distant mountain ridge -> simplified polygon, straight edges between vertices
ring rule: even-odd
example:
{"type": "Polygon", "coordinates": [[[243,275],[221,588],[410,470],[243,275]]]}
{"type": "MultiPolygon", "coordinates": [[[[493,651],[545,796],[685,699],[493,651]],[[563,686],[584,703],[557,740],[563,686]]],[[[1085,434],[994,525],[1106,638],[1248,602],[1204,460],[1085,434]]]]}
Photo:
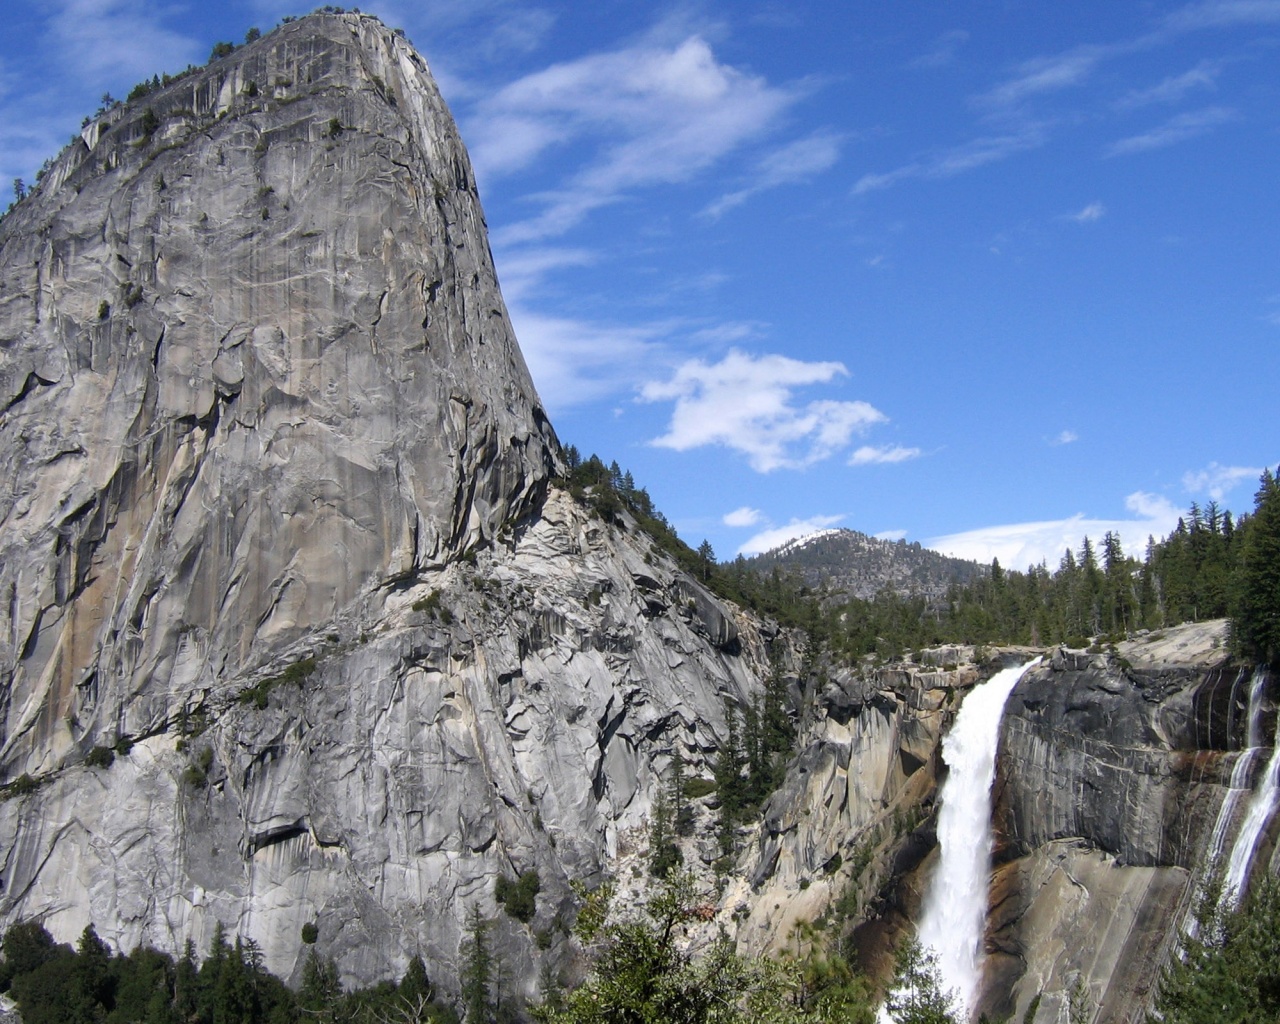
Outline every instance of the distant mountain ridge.
{"type": "Polygon", "coordinates": [[[903,595],[937,599],[943,597],[952,583],[966,583],[982,574],[986,568],[977,562],[951,557],[923,547],[917,542],[881,540],[850,528],[825,530],[802,537],[747,560],[748,567],[758,572],[770,572],[776,567],[779,571],[796,575],[811,589],[826,588],[832,596],[869,600],[886,588],[903,595]]]}

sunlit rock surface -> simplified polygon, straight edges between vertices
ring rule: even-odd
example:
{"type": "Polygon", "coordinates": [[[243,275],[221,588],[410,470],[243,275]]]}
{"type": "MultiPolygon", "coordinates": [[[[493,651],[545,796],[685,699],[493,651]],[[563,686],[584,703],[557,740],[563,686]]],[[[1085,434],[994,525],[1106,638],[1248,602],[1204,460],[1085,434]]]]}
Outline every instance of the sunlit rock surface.
{"type": "Polygon", "coordinates": [[[655,779],[677,749],[698,772],[723,729],[723,699],[741,700],[767,663],[760,635],[633,531],[603,524],[550,483],[557,448],[511,331],[493,269],[470,163],[422,57],[374,18],[353,15],[307,17],[89,125],[33,193],[0,223],[0,764],[3,782],[31,777],[0,806],[0,923],[37,916],[64,942],[92,921],[115,947],[206,948],[216,920],[260,945],[269,969],[297,979],[307,921],[349,982],[394,976],[419,952],[446,991],[455,983],[461,921],[473,901],[498,920],[494,937],[514,988],[533,991],[542,955],[563,967],[570,952],[556,915],[569,907],[569,877],[596,878],[627,829],[643,828],[655,779]],[[537,919],[526,927],[495,911],[494,878],[537,867],[543,880],[537,919]],[[119,748],[111,767],[89,767],[93,748],[119,748]]]}

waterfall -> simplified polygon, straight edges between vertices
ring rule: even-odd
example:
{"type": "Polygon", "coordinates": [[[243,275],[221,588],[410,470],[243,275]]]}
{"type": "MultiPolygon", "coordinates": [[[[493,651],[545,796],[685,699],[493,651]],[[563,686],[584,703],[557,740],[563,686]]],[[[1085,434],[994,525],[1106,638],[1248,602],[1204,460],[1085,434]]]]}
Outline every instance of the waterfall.
{"type": "Polygon", "coordinates": [[[943,758],[950,772],[941,789],[937,831],[940,856],[925,902],[917,936],[922,946],[936,952],[944,989],[954,989],[967,1013],[974,1003],[980,983],[981,947],[986,919],[993,842],[990,793],[995,773],[995,761],[1004,706],[1013,688],[1031,664],[1003,670],[968,694],[943,744],[943,758]]]}
{"type": "MultiPolygon", "coordinates": [[[[1254,672],[1249,688],[1247,708],[1245,747],[1237,756],[1228,785],[1228,790],[1223,799],[1207,846],[1194,898],[1184,920],[1184,931],[1194,939],[1199,935],[1200,924],[1195,915],[1204,893],[1204,884],[1211,872],[1221,867],[1229,831],[1241,801],[1247,792],[1252,766],[1262,749],[1262,702],[1265,691],[1265,673],[1254,672]]],[[[1232,687],[1232,703],[1234,707],[1234,693],[1247,672],[1242,668],[1232,687]]]]}
{"type": "MultiPolygon", "coordinates": [[[[1234,894],[1232,898],[1237,905],[1244,893],[1255,848],[1280,799],[1280,744],[1274,744],[1261,784],[1250,801],[1244,822],[1232,847],[1223,881],[1224,891],[1234,894]]],[[[1261,746],[1262,734],[1261,704],[1268,677],[1267,669],[1260,667],[1255,670],[1250,686],[1250,710],[1248,724],[1248,742],[1251,747],[1261,746]]]]}

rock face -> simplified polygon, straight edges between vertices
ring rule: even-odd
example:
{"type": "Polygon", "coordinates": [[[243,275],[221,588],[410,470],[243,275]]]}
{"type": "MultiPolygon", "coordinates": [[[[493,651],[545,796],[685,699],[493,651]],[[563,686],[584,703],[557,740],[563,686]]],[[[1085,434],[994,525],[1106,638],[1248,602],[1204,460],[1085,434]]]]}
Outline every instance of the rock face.
{"type": "Polygon", "coordinates": [[[350,621],[364,596],[444,564],[535,508],[552,469],[554,441],[514,340],[496,282],[471,169],[455,128],[420,56],[372,18],[309,17],[89,125],[35,192],[0,224],[0,589],[5,595],[0,661],[4,697],[0,756],[7,774],[47,772],[90,744],[160,730],[190,694],[260,670],[310,630],[350,621]]]}
{"type": "MultiPolygon", "coordinates": [[[[1143,1021],[1160,968],[1185,922],[1196,880],[1205,870],[1206,849],[1245,730],[1243,672],[1225,661],[1225,622],[1170,629],[1164,637],[1121,644],[1113,655],[1060,650],[1024,677],[1006,707],[998,772],[996,822],[1001,841],[993,885],[984,1012],[1021,1019],[1034,998],[1042,995],[1035,1021],[1057,1021],[1072,987],[1079,986],[1097,1022],[1143,1021]]],[[[1274,709],[1268,704],[1266,736],[1273,736],[1274,709]]]]}
{"type": "Polygon", "coordinates": [[[607,526],[550,484],[557,448],[512,335],[495,277],[469,161],[422,58],[374,18],[354,14],[308,16],[88,126],[32,194],[0,222],[0,586],[0,782],[0,924],[38,916],[59,940],[73,940],[89,921],[116,947],[206,948],[216,921],[259,944],[269,969],[298,978],[302,924],[317,923],[320,949],[354,983],[396,975],[418,953],[445,991],[454,986],[463,916],[473,902],[498,921],[493,938],[515,988],[532,993],[542,957],[571,967],[558,916],[570,909],[569,878],[591,879],[644,823],[657,777],[678,750],[697,774],[724,728],[723,700],[742,701],[769,661],[761,631],[682,573],[632,526],[607,526]],[[535,920],[526,927],[493,905],[495,877],[536,868],[543,882],[535,920]]]}

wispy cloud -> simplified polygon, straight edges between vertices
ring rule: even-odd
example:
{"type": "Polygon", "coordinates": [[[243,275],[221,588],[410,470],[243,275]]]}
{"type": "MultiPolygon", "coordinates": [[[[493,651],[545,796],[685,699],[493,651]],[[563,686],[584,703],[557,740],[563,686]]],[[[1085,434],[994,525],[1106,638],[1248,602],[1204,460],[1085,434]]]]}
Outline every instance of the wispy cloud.
{"type": "Polygon", "coordinates": [[[1152,105],[1179,103],[1190,91],[1202,89],[1214,89],[1222,67],[1220,62],[1203,61],[1195,67],[1179,75],[1167,77],[1154,86],[1129,92],[1117,102],[1116,106],[1123,110],[1130,110],[1152,105]]]}
{"type": "Polygon", "coordinates": [[[727,345],[760,337],[765,331],[767,324],[755,321],[731,321],[695,330],[690,337],[695,342],[712,345],[727,345]]]}
{"type": "Polygon", "coordinates": [[[778,355],[755,356],[733,349],[715,364],[696,359],[685,361],[668,381],[646,383],[640,392],[643,402],[675,402],[667,433],[653,440],[654,445],[682,451],[715,444],[744,454],[755,471],[765,473],[781,468],[802,468],[832,456],[873,425],[888,421],[885,415],[864,401],[817,400],[801,405],[794,400],[796,389],[829,382],[849,372],[840,362],[805,362],[778,355]]]}
{"type": "Polygon", "coordinates": [[[905,539],[909,532],[904,529],[891,529],[889,530],[881,531],[873,535],[876,539],[894,542],[905,539]]]}
{"type": "Polygon", "coordinates": [[[1103,203],[1099,201],[1095,201],[1088,204],[1076,213],[1069,215],[1069,219],[1081,224],[1093,223],[1101,219],[1106,214],[1106,209],[1103,203]]]}
{"type": "Polygon", "coordinates": [[[1039,94],[1060,90],[1081,85],[1087,81],[1099,64],[1110,53],[1108,48],[1096,46],[1082,46],[1061,54],[1034,58],[1019,65],[1011,77],[977,98],[977,104],[988,109],[1013,107],[1039,94]]]}
{"type": "Polygon", "coordinates": [[[1198,137],[1221,125],[1238,119],[1238,114],[1229,107],[1210,107],[1176,115],[1161,125],[1148,131],[1116,141],[1104,151],[1106,156],[1132,155],[1172,146],[1198,137]]]}
{"type": "Polygon", "coordinates": [[[585,404],[629,389],[638,376],[649,371],[655,361],[663,358],[665,340],[669,334],[668,324],[652,324],[634,326],[600,323],[539,313],[520,303],[509,303],[509,313],[524,357],[540,396],[552,414],[573,406],[585,404]]]}
{"type": "Polygon", "coordinates": [[[1264,25],[1280,23],[1280,2],[1276,0],[1210,0],[1210,2],[1192,4],[1170,14],[1165,20],[1163,26],[1167,31],[1186,32],[1243,25],[1264,25]]]}
{"type": "Polygon", "coordinates": [[[503,294],[508,302],[517,302],[531,294],[551,272],[566,268],[577,268],[592,265],[596,260],[596,255],[589,250],[581,248],[537,247],[501,253],[496,261],[501,280],[503,294]]]}
{"type": "Polygon", "coordinates": [[[60,55],[62,69],[92,85],[114,85],[122,77],[136,81],[154,74],[158,67],[177,67],[206,58],[208,54],[194,38],[163,27],[154,5],[143,0],[65,0],[57,5],[49,21],[49,29],[60,55]]]}
{"type": "Polygon", "coordinates": [[[1074,431],[1069,429],[1065,429],[1049,441],[1050,445],[1059,446],[1070,444],[1079,440],[1079,435],[1074,431]]]}
{"type": "Polygon", "coordinates": [[[1191,494],[1206,494],[1216,501],[1222,501],[1224,497],[1241,483],[1247,481],[1258,481],[1263,471],[1262,467],[1223,466],[1216,462],[1212,462],[1202,470],[1186,472],[1182,479],[1184,488],[1191,494]]]}
{"type": "Polygon", "coordinates": [[[724,525],[735,528],[745,528],[757,525],[764,519],[763,513],[758,509],[747,506],[743,506],[723,516],[722,521],[724,525]]]}
{"type": "Polygon", "coordinates": [[[1108,532],[1116,533],[1121,539],[1122,547],[1130,553],[1142,554],[1149,536],[1164,537],[1176,526],[1179,511],[1164,497],[1136,491],[1124,502],[1134,518],[1107,520],[1087,517],[1081,514],[1058,520],[1000,525],[976,529],[925,540],[923,545],[949,555],[986,563],[997,557],[1003,566],[1020,570],[1043,562],[1055,569],[1066,549],[1078,551],[1085,535],[1097,542],[1108,532]]]}
{"type": "Polygon", "coordinates": [[[864,175],[854,184],[853,195],[859,195],[887,188],[909,179],[938,179],[949,178],[1008,158],[1018,153],[1038,148],[1047,141],[1047,136],[1041,125],[1026,124],[1011,132],[997,135],[984,135],[926,158],[909,163],[892,171],[864,175]]]}
{"type": "Polygon", "coordinates": [[[793,142],[763,157],[753,170],[750,184],[720,197],[703,211],[704,215],[713,219],[762,192],[785,185],[805,181],[831,168],[839,160],[840,138],[832,134],[821,132],[793,142]]]}
{"type": "Polygon", "coordinates": [[[529,197],[543,207],[540,214],[495,233],[501,246],[540,240],[567,232],[592,211],[616,202],[633,189],[688,180],[746,143],[764,137],[803,90],[772,85],[764,79],[719,62],[706,40],[693,35],[675,46],[642,45],[594,55],[552,66],[511,83],[477,106],[468,126],[472,155],[481,174],[496,177],[525,169],[551,149],[571,143],[587,148],[589,155],[557,188],[529,197]]]}
{"type": "Polygon", "coordinates": [[[893,464],[914,459],[921,455],[921,450],[916,447],[892,446],[861,446],[852,453],[848,460],[848,465],[857,466],[877,464],[893,464]]]}
{"type": "Polygon", "coordinates": [[[739,553],[745,555],[753,555],[772,550],[790,541],[834,526],[844,519],[845,515],[817,515],[804,519],[793,519],[784,526],[771,527],[754,535],[739,548],[739,553]]]}
{"type": "Polygon", "coordinates": [[[938,37],[929,51],[911,60],[908,64],[909,68],[918,70],[944,67],[954,62],[959,51],[969,39],[970,34],[963,30],[951,30],[938,37]]]}

